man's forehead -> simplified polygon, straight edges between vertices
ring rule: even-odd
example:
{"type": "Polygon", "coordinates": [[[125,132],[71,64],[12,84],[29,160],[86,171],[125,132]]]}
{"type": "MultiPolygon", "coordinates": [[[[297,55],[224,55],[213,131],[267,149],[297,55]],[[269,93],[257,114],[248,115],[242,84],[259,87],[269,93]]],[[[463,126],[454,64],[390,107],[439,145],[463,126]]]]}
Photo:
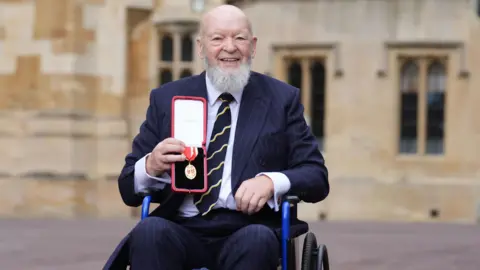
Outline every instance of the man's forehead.
{"type": "Polygon", "coordinates": [[[236,27],[232,25],[217,25],[219,26],[211,27],[207,27],[205,32],[207,35],[222,34],[249,34],[249,30],[248,27],[236,27]]]}
{"type": "Polygon", "coordinates": [[[249,25],[247,20],[242,18],[225,17],[223,18],[210,18],[204,22],[204,29],[207,34],[222,33],[233,33],[231,32],[238,33],[249,33],[250,29],[249,25]]]}
{"type": "Polygon", "coordinates": [[[208,35],[217,32],[229,32],[227,33],[235,32],[239,33],[244,32],[251,33],[251,28],[250,23],[245,13],[238,8],[234,6],[228,5],[222,5],[206,13],[203,17],[201,23],[202,32],[208,35]]]}

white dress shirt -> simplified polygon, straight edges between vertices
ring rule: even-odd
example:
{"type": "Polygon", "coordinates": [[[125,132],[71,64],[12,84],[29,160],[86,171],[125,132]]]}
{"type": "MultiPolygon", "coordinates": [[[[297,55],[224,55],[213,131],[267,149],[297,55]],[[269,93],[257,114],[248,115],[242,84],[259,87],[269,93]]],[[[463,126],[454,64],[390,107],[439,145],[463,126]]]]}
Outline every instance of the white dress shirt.
{"type": "MultiPolygon", "coordinates": [[[[232,120],[229,142],[226,154],[222,179],[224,179],[221,185],[218,200],[214,208],[228,208],[234,210],[236,209],[236,203],[231,188],[231,178],[232,156],[236,127],[241,100],[242,92],[231,94],[236,99],[230,105],[232,120]]],[[[165,188],[166,184],[171,184],[171,179],[169,175],[165,173],[159,177],[150,176],[146,171],[146,158],[148,154],[136,162],[134,173],[135,190],[137,193],[144,191],[148,188],[153,189],[161,189],[165,188]]],[[[264,172],[257,175],[263,174],[269,177],[273,181],[274,187],[274,196],[267,202],[270,207],[275,209],[275,211],[279,211],[279,207],[278,202],[280,197],[287,193],[291,185],[290,181],[287,176],[279,172],[264,172]]],[[[208,99],[207,138],[210,138],[212,132],[218,109],[222,103],[217,99],[222,93],[214,88],[208,77],[209,76],[205,76],[207,89],[208,99]]],[[[183,203],[179,209],[179,215],[183,217],[189,217],[197,215],[199,212],[193,201],[193,195],[187,195],[183,203]]],[[[207,149],[209,140],[207,140],[207,149]]]]}

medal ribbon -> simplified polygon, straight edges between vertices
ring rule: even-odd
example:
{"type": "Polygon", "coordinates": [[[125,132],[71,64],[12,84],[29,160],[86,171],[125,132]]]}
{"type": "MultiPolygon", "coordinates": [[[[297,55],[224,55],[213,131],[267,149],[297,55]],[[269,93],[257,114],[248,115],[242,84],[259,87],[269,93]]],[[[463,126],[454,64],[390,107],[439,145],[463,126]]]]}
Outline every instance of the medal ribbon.
{"type": "Polygon", "coordinates": [[[198,151],[197,147],[186,147],[184,151],[184,154],[186,158],[189,162],[189,163],[195,159],[198,155],[198,151]]]}
{"type": "Polygon", "coordinates": [[[186,158],[188,161],[188,166],[186,166],[185,170],[185,174],[188,179],[194,179],[196,175],[196,170],[194,166],[189,163],[194,160],[198,155],[198,149],[195,147],[186,147],[184,151],[184,154],[186,158]]]}

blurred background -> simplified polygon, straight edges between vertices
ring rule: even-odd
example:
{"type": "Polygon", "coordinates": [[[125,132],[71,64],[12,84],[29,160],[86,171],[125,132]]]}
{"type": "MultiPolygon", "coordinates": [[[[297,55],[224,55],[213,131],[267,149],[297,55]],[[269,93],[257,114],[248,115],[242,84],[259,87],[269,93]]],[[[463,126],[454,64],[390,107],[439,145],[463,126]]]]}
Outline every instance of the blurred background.
{"type": "MultiPolygon", "coordinates": [[[[195,49],[195,37],[200,17],[204,11],[224,2],[241,7],[252,21],[254,33],[259,39],[253,69],[300,87],[306,118],[318,140],[330,172],[331,195],[319,204],[299,206],[299,217],[310,222],[344,222],[457,223],[469,226],[480,223],[480,122],[480,72],[480,0],[256,0],[234,1],[206,0],[0,0],[0,218],[8,221],[1,226],[16,226],[11,220],[25,219],[54,220],[110,220],[134,222],[139,216],[139,210],[126,207],[120,199],[116,181],[131,143],[145,117],[149,92],[162,84],[201,72],[202,64],[195,49]]],[[[104,251],[106,256],[133,223],[126,223],[104,251]]]]}

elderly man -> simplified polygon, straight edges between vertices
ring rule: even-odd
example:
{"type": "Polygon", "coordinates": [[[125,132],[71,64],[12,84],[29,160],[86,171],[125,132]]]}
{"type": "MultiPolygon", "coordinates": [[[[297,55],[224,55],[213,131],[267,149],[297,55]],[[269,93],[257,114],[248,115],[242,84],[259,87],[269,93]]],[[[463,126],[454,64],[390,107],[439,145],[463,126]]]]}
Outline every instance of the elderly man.
{"type": "MultiPolygon", "coordinates": [[[[257,38],[253,36],[251,24],[243,12],[234,6],[224,5],[211,10],[203,17],[197,42],[200,56],[204,61],[206,71],[201,74],[163,85],[151,92],[150,103],[145,120],[133,142],[132,152],[127,155],[125,165],[118,180],[121,195],[126,205],[137,207],[142,201],[141,191],[147,188],[156,191],[152,196],[161,205],[145,219],[138,223],[117,248],[103,269],[124,269],[128,263],[133,270],[168,269],[189,269],[200,268],[237,270],[276,269],[280,252],[279,235],[281,216],[278,203],[281,197],[288,192],[297,195],[302,201],[315,203],[325,199],[329,192],[327,170],[315,139],[304,119],[299,90],[282,82],[250,70],[250,63],[255,54],[257,38]],[[184,161],[184,143],[171,137],[171,104],[172,96],[203,96],[208,102],[207,135],[213,140],[207,140],[208,156],[216,156],[208,168],[221,168],[207,178],[211,192],[201,200],[197,196],[173,192],[171,188],[170,169],[172,163],[184,161]]],[[[295,221],[292,229],[293,235],[307,226],[305,222],[295,221]]]]}

